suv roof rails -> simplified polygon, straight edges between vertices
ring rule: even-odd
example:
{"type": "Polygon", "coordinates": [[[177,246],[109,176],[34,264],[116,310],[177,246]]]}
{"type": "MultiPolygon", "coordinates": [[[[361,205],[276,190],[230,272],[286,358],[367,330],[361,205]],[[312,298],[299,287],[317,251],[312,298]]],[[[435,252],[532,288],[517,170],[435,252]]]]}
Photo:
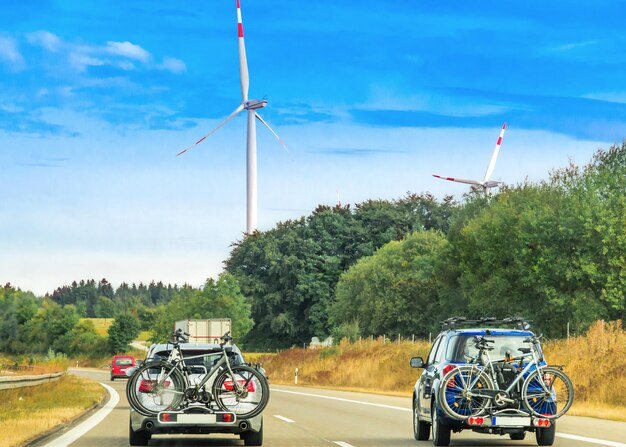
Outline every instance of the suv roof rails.
{"type": "Polygon", "coordinates": [[[451,330],[461,326],[467,327],[468,326],[483,326],[487,325],[492,326],[508,326],[520,330],[529,330],[531,320],[527,320],[521,317],[509,317],[502,319],[498,319],[494,317],[486,317],[470,320],[465,317],[451,317],[441,322],[442,330],[451,330]]]}

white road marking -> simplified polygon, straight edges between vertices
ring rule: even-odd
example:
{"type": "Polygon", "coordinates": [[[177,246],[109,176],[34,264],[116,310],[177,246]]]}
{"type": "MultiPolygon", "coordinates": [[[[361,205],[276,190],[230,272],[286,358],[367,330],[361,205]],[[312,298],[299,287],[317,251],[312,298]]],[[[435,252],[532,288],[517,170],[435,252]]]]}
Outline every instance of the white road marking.
{"type": "Polygon", "coordinates": [[[409,412],[412,412],[412,410],[408,408],[368,402],[348,399],[322,395],[283,390],[279,389],[272,388],[272,392],[280,392],[311,397],[315,397],[319,398],[339,401],[353,403],[390,409],[409,412]]]}
{"type": "Polygon", "coordinates": [[[278,415],[274,415],[274,417],[279,419],[285,422],[290,423],[294,423],[295,421],[290,419],[283,416],[278,415]]]}
{"type": "Polygon", "coordinates": [[[563,433],[558,433],[557,431],[556,436],[558,437],[595,444],[605,445],[612,447],[626,447],[626,444],[614,441],[603,440],[575,435],[563,433]]]}
{"type": "Polygon", "coordinates": [[[333,442],[341,447],[354,447],[350,444],[342,441],[333,441],[333,442]]]}
{"type": "Polygon", "coordinates": [[[74,442],[101,422],[113,409],[119,403],[119,395],[113,388],[103,383],[99,383],[110,393],[110,398],[103,408],[99,410],[92,416],[88,419],[62,436],[47,444],[43,447],[65,447],[74,442]]]}

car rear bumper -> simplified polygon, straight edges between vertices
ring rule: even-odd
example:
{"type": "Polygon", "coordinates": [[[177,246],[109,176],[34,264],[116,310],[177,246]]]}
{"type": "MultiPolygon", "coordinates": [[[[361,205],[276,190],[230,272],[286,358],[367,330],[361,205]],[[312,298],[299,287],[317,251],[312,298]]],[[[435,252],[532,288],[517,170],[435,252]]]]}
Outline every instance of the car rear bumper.
{"type": "Polygon", "coordinates": [[[197,434],[226,433],[237,434],[252,431],[257,431],[261,430],[262,424],[262,415],[258,415],[252,418],[240,419],[239,417],[234,423],[226,423],[222,422],[214,423],[166,423],[160,422],[158,416],[150,417],[144,416],[137,412],[131,409],[130,414],[130,421],[133,431],[144,430],[152,434],[197,434]]]}

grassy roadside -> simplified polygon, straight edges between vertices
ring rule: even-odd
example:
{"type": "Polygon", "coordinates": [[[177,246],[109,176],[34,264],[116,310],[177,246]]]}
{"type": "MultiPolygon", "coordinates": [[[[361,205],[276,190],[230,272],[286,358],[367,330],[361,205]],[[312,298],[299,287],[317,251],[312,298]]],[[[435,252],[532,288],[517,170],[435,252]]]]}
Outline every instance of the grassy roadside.
{"type": "MultiPolygon", "coordinates": [[[[349,343],[346,339],[337,345],[322,349],[311,349],[293,348],[274,355],[262,356],[257,359],[266,370],[273,384],[294,384],[295,369],[298,368],[298,385],[405,396],[410,396],[420,370],[414,370],[409,365],[409,357],[414,356],[427,357],[430,347],[427,341],[405,341],[385,343],[380,339],[349,343]]],[[[565,365],[565,370],[574,383],[576,395],[574,405],[568,414],[626,421],[626,365],[626,333],[619,322],[607,323],[597,322],[585,335],[567,340],[547,341],[543,343],[543,350],[550,364],[565,365]]]]}
{"type": "Polygon", "coordinates": [[[0,447],[13,447],[23,445],[28,441],[39,436],[61,425],[67,424],[81,415],[88,409],[99,403],[105,398],[106,390],[98,384],[72,375],[65,375],[57,381],[41,385],[9,390],[0,390],[0,443],[0,447]]]}

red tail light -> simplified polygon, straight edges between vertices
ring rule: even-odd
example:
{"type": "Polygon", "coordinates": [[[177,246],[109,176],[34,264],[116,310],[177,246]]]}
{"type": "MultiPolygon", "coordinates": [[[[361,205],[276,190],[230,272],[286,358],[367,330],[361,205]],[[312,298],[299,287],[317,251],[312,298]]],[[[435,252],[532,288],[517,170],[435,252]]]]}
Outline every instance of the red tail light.
{"type": "Polygon", "coordinates": [[[442,373],[444,377],[448,372],[449,372],[453,370],[453,369],[457,366],[453,364],[449,364],[444,367],[442,373]]]}
{"type": "Polygon", "coordinates": [[[548,419],[539,419],[535,420],[535,425],[539,427],[548,427],[551,425],[551,421],[548,419]]]}
{"type": "MultiPolygon", "coordinates": [[[[226,390],[228,391],[232,391],[234,387],[234,384],[232,380],[226,380],[223,385],[226,390]]],[[[254,384],[252,380],[250,380],[249,382],[248,380],[247,388],[248,392],[254,392],[255,390],[254,384]]],[[[237,381],[239,385],[245,385],[246,381],[241,379],[237,381]]]]}
{"type": "MultiPolygon", "coordinates": [[[[150,380],[142,379],[140,383],[138,391],[144,393],[151,393],[158,382],[157,380],[150,380]]],[[[164,388],[169,388],[171,382],[167,380],[162,383],[164,388]]]]}
{"type": "Polygon", "coordinates": [[[484,424],[485,420],[483,417],[470,417],[467,422],[468,422],[469,425],[478,425],[482,426],[484,424]]]}
{"type": "Polygon", "coordinates": [[[228,413],[224,414],[223,413],[223,418],[222,416],[223,422],[233,422],[233,415],[228,413]]]}

